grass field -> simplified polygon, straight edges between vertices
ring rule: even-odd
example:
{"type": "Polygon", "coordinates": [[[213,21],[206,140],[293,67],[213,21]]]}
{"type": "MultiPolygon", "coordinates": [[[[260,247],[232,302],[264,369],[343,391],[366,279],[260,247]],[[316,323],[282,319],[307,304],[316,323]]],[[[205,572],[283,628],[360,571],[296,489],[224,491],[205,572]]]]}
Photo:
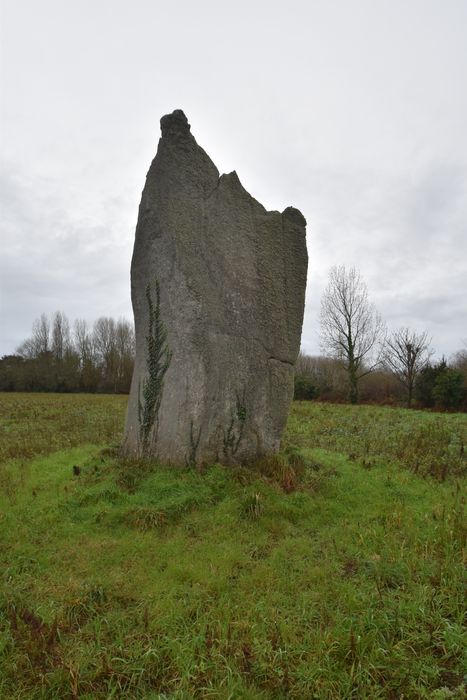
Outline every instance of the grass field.
{"type": "Polygon", "coordinates": [[[467,415],[296,402],[290,417],[281,458],[234,470],[213,465],[201,471],[120,462],[116,450],[121,435],[126,397],[0,394],[0,699],[146,698],[156,700],[289,698],[352,699],[465,698],[466,645],[463,591],[466,531],[463,514],[467,443],[467,415]]]}

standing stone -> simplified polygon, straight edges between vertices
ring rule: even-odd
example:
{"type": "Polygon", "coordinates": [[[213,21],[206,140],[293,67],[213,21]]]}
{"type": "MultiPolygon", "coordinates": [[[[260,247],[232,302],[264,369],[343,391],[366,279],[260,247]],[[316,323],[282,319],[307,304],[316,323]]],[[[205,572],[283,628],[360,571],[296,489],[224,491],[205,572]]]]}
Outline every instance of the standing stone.
{"type": "Polygon", "coordinates": [[[131,283],[136,335],[136,357],[125,430],[124,451],[129,456],[146,456],[171,464],[243,463],[278,450],[293,394],[294,365],[299,351],[307,273],[306,222],[299,210],[289,207],[282,212],[268,211],[244,189],[235,171],[222,176],[191,133],[187,118],[180,109],[161,118],[162,137],[148,173],[140,205],[131,270],[131,283]]]}

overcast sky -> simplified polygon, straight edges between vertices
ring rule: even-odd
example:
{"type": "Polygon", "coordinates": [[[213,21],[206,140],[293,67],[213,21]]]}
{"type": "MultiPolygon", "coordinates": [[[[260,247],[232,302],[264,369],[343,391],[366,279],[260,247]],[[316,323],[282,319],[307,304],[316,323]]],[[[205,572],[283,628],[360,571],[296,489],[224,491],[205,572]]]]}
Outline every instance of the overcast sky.
{"type": "Polygon", "coordinates": [[[62,310],[72,319],[83,316],[91,322],[102,315],[131,317],[129,270],[139,200],[148,167],[157,149],[160,116],[180,107],[186,112],[196,138],[222,172],[236,170],[245,188],[270,210],[298,206],[308,221],[309,274],[302,346],[307,353],[319,353],[318,322],[320,299],[331,264],[359,267],[371,297],[392,330],[402,325],[429,332],[438,356],[461,349],[467,333],[467,0],[195,0],[1,0],[1,146],[0,355],[12,352],[30,333],[32,323],[41,313],[62,310]]]}

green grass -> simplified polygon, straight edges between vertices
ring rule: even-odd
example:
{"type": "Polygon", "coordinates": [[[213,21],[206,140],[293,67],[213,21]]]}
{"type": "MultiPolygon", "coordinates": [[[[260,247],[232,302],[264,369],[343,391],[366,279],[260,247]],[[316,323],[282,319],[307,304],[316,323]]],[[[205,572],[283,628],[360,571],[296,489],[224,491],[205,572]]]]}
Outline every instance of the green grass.
{"type": "Polygon", "coordinates": [[[118,397],[0,395],[0,424],[3,460],[0,464],[0,698],[112,698],[185,699],[198,698],[439,699],[464,697],[465,647],[462,556],[465,551],[463,487],[467,417],[388,409],[295,403],[279,460],[263,460],[251,468],[228,469],[216,464],[202,471],[120,462],[113,448],[121,436],[125,401],[118,397]],[[14,459],[19,434],[29,442],[26,454],[14,459]],[[41,429],[33,431],[35,409],[41,429]]]}
{"type": "Polygon", "coordinates": [[[127,400],[126,396],[86,394],[0,393],[0,464],[10,459],[30,458],[40,454],[48,454],[58,450],[85,444],[100,444],[120,440],[127,400]]]}

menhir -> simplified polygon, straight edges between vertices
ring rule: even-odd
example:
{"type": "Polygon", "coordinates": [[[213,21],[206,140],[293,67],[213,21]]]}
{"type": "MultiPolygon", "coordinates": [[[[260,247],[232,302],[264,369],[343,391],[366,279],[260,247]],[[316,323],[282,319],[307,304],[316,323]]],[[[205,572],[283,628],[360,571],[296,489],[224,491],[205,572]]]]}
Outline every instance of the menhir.
{"type": "Polygon", "coordinates": [[[267,210],[244,189],[235,171],[222,176],[191,133],[187,118],[180,109],[161,118],[162,137],[148,173],[140,205],[131,269],[131,283],[136,335],[136,357],[125,430],[124,451],[127,456],[148,457],[171,464],[245,463],[278,450],[292,398],[294,366],[299,350],[307,273],[306,222],[299,210],[288,206],[282,213],[267,210]]]}

